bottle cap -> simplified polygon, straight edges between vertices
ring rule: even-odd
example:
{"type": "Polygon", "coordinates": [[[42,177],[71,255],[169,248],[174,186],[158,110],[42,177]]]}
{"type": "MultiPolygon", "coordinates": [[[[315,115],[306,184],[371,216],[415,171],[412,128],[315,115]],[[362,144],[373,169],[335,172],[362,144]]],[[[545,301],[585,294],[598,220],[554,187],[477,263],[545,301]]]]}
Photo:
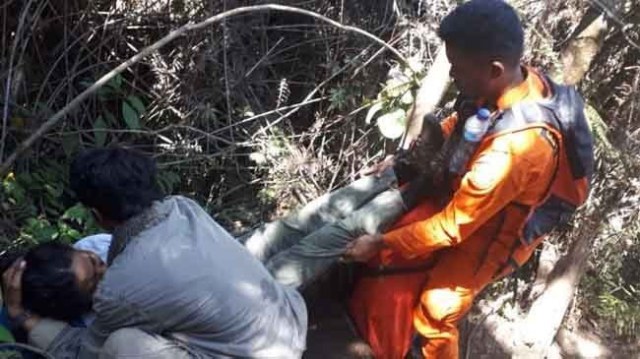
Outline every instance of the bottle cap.
{"type": "Polygon", "coordinates": [[[490,118],[491,114],[489,110],[485,108],[480,108],[477,112],[477,117],[482,120],[486,120],[490,118]]]}

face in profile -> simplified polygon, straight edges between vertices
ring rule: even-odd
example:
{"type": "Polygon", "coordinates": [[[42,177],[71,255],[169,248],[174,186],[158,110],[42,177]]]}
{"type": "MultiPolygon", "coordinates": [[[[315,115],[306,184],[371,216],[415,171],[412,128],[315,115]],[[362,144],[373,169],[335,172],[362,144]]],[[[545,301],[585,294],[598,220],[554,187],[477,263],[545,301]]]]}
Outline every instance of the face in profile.
{"type": "Polygon", "coordinates": [[[81,250],[73,250],[71,269],[75,277],[78,288],[82,293],[93,295],[107,268],[105,263],[93,252],[81,250]]]}
{"type": "Polygon", "coordinates": [[[495,100],[501,93],[504,88],[504,84],[505,64],[486,55],[471,53],[453,45],[447,44],[446,49],[447,57],[451,65],[450,76],[459,92],[466,97],[476,100],[495,100]]]}
{"type": "Polygon", "coordinates": [[[67,244],[54,242],[49,242],[37,246],[28,251],[24,257],[26,264],[22,279],[22,294],[23,304],[26,309],[40,316],[65,321],[71,321],[79,318],[91,311],[95,292],[107,269],[105,263],[93,252],[82,250],[77,250],[67,244]]]}

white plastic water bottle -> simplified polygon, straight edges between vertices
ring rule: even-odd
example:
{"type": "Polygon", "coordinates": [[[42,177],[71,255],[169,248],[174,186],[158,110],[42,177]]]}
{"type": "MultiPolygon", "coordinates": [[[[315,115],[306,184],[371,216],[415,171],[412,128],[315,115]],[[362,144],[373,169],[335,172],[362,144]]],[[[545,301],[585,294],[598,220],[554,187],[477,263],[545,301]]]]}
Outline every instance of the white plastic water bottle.
{"type": "Polygon", "coordinates": [[[462,174],[471,156],[475,151],[479,143],[486,133],[490,125],[489,119],[491,115],[489,110],[485,108],[480,108],[475,115],[472,116],[467,119],[464,126],[463,137],[462,139],[453,153],[449,163],[449,169],[452,174],[462,174]]]}

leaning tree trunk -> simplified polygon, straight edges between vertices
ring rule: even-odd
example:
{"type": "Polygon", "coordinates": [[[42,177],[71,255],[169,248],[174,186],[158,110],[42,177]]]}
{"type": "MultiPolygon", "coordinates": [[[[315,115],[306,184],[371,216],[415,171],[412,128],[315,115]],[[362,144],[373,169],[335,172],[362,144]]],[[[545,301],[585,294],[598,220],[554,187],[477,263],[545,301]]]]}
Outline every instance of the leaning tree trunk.
{"type": "Polygon", "coordinates": [[[424,116],[433,112],[441,101],[451,82],[449,75],[450,65],[446,56],[444,44],[438,52],[434,62],[423,80],[420,88],[417,94],[407,122],[406,133],[402,145],[406,149],[411,143],[421,133],[424,116]]]}
{"type": "Polygon", "coordinates": [[[517,340],[518,345],[514,349],[513,357],[545,357],[547,351],[551,346],[557,333],[561,326],[567,310],[573,298],[576,288],[585,269],[598,229],[599,224],[595,221],[583,222],[577,232],[573,236],[573,241],[567,254],[559,260],[547,279],[546,285],[540,296],[533,302],[527,315],[518,327],[517,340]]]}
{"type": "Polygon", "coordinates": [[[571,85],[575,85],[583,79],[590,67],[591,63],[601,48],[604,40],[604,36],[607,29],[606,21],[604,15],[600,15],[591,21],[582,32],[570,40],[567,45],[561,52],[561,57],[564,69],[563,74],[563,79],[566,84],[571,85]]]}

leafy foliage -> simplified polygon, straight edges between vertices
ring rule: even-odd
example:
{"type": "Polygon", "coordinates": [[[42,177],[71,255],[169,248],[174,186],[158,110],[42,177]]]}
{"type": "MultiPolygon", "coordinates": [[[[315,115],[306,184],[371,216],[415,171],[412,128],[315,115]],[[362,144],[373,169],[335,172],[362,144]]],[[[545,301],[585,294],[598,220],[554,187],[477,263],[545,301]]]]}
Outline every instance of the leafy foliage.
{"type": "Polygon", "coordinates": [[[411,68],[407,68],[403,71],[396,67],[391,69],[388,79],[372,104],[366,116],[366,123],[369,124],[380,112],[383,114],[377,117],[377,125],[380,132],[385,138],[392,139],[397,139],[401,137],[406,127],[408,112],[414,100],[415,94],[419,85],[419,77],[411,68]]]}
{"type": "Polygon", "coordinates": [[[86,234],[96,233],[98,229],[90,212],[79,204],[68,206],[63,202],[63,192],[67,182],[61,165],[51,162],[31,173],[22,173],[16,176],[12,173],[3,179],[0,195],[0,203],[4,210],[4,216],[9,217],[15,226],[15,230],[3,233],[3,242],[12,242],[18,245],[30,245],[53,240],[57,240],[72,243],[86,234]]]}

